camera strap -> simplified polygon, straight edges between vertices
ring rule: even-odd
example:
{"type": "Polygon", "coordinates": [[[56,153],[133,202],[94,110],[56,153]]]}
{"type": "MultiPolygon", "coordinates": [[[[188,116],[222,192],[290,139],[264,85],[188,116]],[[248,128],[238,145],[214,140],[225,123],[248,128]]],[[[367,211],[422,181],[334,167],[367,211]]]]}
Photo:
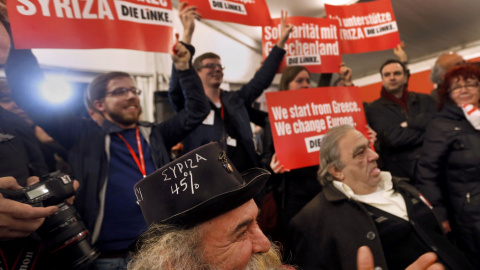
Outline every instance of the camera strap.
{"type": "Polygon", "coordinates": [[[38,242],[32,241],[27,241],[21,248],[19,253],[15,256],[10,256],[6,255],[1,247],[0,249],[0,269],[11,270],[30,270],[34,269],[36,263],[42,248],[42,244],[38,242]]]}

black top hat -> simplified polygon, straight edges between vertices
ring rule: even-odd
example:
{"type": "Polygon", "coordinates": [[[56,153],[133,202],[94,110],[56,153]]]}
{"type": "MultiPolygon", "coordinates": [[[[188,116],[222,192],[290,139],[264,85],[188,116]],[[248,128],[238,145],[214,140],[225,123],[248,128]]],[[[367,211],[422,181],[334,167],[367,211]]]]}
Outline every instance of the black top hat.
{"type": "Polygon", "coordinates": [[[218,143],[213,142],[196,149],[169,163],[135,184],[134,188],[138,203],[148,226],[155,223],[180,225],[186,227],[192,227],[236,208],[254,197],[263,187],[270,174],[267,170],[256,168],[250,169],[240,175],[218,143]]]}

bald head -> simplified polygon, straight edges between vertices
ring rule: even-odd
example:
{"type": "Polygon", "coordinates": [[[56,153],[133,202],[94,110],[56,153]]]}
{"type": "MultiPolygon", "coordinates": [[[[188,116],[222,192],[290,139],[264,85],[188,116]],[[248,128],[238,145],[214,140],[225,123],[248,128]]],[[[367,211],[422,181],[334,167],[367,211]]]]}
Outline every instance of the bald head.
{"type": "Polygon", "coordinates": [[[443,82],[444,75],[445,75],[448,70],[455,66],[463,64],[465,61],[462,56],[456,53],[452,52],[448,52],[443,54],[439,56],[431,72],[430,80],[434,83],[439,84],[443,82]]]}
{"type": "Polygon", "coordinates": [[[443,67],[447,70],[455,66],[462,64],[464,61],[463,57],[462,56],[458,54],[453,52],[448,52],[450,53],[445,53],[440,56],[437,60],[437,63],[443,67]]]}

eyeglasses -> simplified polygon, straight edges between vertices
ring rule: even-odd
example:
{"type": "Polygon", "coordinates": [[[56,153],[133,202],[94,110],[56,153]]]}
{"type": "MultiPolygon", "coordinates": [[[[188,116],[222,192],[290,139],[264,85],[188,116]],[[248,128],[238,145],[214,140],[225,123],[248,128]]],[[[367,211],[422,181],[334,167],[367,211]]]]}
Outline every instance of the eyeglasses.
{"type": "Polygon", "coordinates": [[[137,87],[132,87],[130,88],[117,88],[112,91],[108,92],[106,92],[106,96],[113,96],[115,97],[126,96],[129,91],[135,95],[140,95],[142,91],[141,90],[136,88],[137,87]]]}
{"type": "Polygon", "coordinates": [[[209,63],[207,64],[206,64],[202,66],[201,65],[199,69],[206,68],[210,69],[214,69],[218,67],[220,70],[224,70],[226,68],[224,67],[220,64],[213,63],[209,63]]]}
{"type": "Polygon", "coordinates": [[[463,85],[455,85],[451,87],[449,92],[452,93],[457,93],[461,91],[461,89],[465,88],[470,91],[477,90],[479,85],[479,82],[475,82],[477,83],[470,83],[463,85]]]}

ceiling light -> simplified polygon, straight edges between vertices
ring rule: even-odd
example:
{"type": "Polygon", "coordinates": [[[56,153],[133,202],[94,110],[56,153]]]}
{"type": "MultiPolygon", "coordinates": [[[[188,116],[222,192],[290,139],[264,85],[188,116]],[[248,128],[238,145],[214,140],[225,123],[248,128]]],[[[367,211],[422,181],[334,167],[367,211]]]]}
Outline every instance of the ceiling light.
{"type": "Polygon", "coordinates": [[[72,95],[72,88],[70,84],[64,80],[58,79],[52,80],[54,79],[47,78],[43,83],[41,87],[41,93],[45,99],[52,103],[62,103],[68,100],[72,95]]]}

